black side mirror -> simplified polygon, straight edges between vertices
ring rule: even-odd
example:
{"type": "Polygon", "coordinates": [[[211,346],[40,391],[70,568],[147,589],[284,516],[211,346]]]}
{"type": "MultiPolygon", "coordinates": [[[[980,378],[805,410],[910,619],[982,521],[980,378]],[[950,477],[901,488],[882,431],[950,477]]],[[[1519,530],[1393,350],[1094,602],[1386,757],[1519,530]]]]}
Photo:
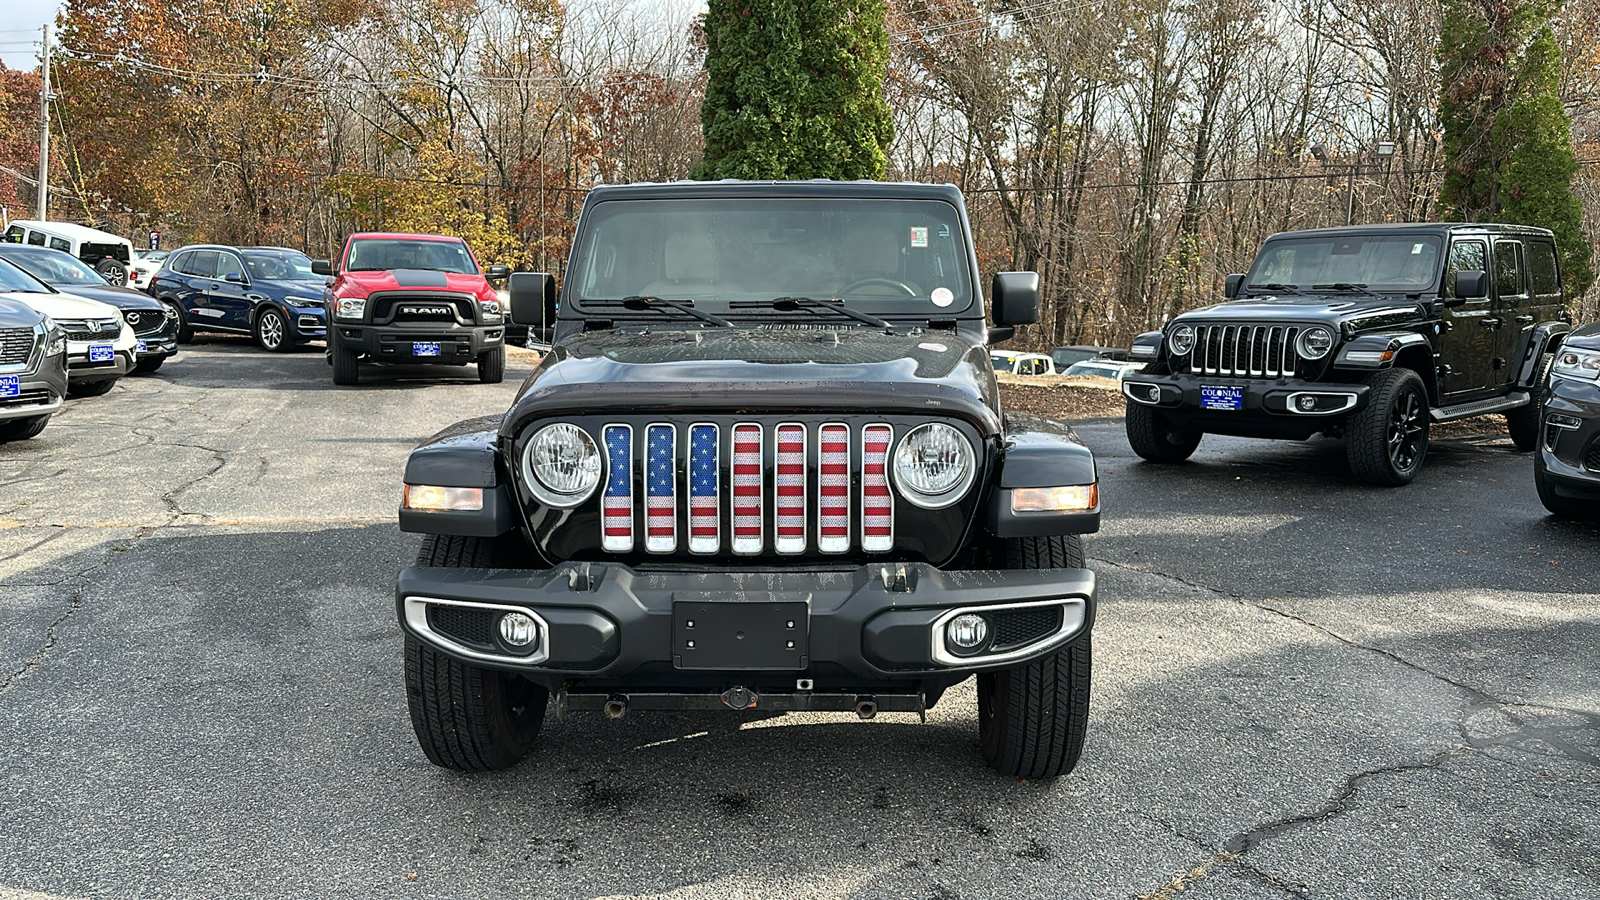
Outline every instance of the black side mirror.
{"type": "Polygon", "coordinates": [[[240,284],[244,283],[244,278],[242,274],[234,272],[230,272],[224,276],[224,280],[231,283],[240,284]]]}
{"type": "Polygon", "coordinates": [[[991,316],[996,326],[1004,327],[1031,324],[1038,321],[1039,311],[1039,276],[1034,272],[999,272],[994,275],[992,285],[991,316]]]}
{"type": "Polygon", "coordinates": [[[496,280],[507,278],[511,273],[509,266],[498,264],[489,266],[486,273],[486,278],[496,280]]]}
{"type": "Polygon", "coordinates": [[[328,276],[333,275],[333,271],[329,260],[325,259],[312,260],[311,268],[313,273],[317,275],[328,276]]]}
{"type": "Polygon", "coordinates": [[[1229,274],[1226,278],[1223,292],[1226,299],[1231,300],[1237,298],[1244,281],[1244,274],[1229,274]]]}
{"type": "Polygon", "coordinates": [[[541,328],[548,328],[554,321],[556,314],[556,287],[554,278],[550,274],[519,272],[509,274],[508,289],[511,321],[518,325],[541,328]]]}
{"type": "Polygon", "coordinates": [[[1454,288],[1454,298],[1446,298],[1447,305],[1454,305],[1471,300],[1480,300],[1488,297],[1488,276],[1486,272],[1479,270],[1459,270],[1455,273],[1454,288]],[[1451,304],[1449,300],[1455,300],[1457,304],[1451,304]]]}

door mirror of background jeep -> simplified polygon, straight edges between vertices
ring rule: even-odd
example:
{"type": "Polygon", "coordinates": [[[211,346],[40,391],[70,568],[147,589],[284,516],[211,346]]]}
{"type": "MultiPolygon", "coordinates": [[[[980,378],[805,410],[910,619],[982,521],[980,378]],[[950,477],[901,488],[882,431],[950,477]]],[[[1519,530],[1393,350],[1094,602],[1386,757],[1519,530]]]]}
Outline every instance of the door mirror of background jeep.
{"type": "Polygon", "coordinates": [[[531,327],[546,328],[553,322],[556,314],[556,297],[555,282],[551,274],[519,272],[509,274],[508,289],[511,319],[514,324],[531,327]]]}
{"type": "Polygon", "coordinates": [[[1458,305],[1469,300],[1480,300],[1488,297],[1488,278],[1486,272],[1479,270],[1459,270],[1455,273],[1454,296],[1444,299],[1445,305],[1450,306],[1458,305]]]}
{"type": "Polygon", "coordinates": [[[317,275],[328,276],[334,275],[329,259],[318,259],[311,262],[312,272],[317,275]]]}
{"type": "Polygon", "coordinates": [[[991,316],[996,326],[1004,327],[1031,324],[1038,321],[1039,309],[1039,278],[1036,272],[1001,272],[995,274],[992,284],[991,316]]]}
{"type": "Polygon", "coordinates": [[[486,272],[486,278],[495,280],[507,278],[511,273],[510,268],[505,265],[498,264],[489,266],[486,272]]]}
{"type": "Polygon", "coordinates": [[[1225,298],[1230,300],[1235,299],[1238,295],[1244,279],[1245,275],[1241,273],[1229,274],[1226,278],[1224,289],[1224,294],[1225,298]]]}

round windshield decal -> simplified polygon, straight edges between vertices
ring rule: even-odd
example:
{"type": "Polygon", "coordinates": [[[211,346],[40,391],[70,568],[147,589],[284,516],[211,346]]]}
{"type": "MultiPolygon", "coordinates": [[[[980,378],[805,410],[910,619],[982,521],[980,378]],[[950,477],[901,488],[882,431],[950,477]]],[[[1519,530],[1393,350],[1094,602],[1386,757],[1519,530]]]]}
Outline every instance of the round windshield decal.
{"type": "Polygon", "coordinates": [[[930,298],[935,305],[941,307],[946,307],[951,305],[955,299],[952,291],[945,287],[938,287],[932,291],[930,298]]]}

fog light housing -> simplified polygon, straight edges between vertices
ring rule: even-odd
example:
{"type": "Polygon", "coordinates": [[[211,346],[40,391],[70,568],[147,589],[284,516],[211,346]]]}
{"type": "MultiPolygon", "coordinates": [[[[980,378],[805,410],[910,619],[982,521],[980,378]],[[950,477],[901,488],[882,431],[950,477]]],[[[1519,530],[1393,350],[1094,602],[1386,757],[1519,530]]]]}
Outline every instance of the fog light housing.
{"type": "Polygon", "coordinates": [[[989,625],[983,616],[969,613],[958,616],[950,621],[946,627],[946,638],[953,646],[965,651],[972,651],[980,647],[987,641],[989,634],[989,625]]]}
{"type": "Polygon", "coordinates": [[[1297,399],[1299,408],[1304,411],[1314,411],[1318,404],[1317,398],[1309,395],[1303,395],[1297,399]]]}
{"type": "Polygon", "coordinates": [[[407,484],[404,489],[403,508],[424,511],[481,511],[483,507],[483,489],[426,485],[413,485],[407,484]]]}
{"type": "Polygon", "coordinates": [[[540,636],[537,622],[529,615],[519,612],[507,612],[500,617],[498,623],[498,632],[503,643],[509,648],[519,652],[531,652],[537,648],[540,636]]]}
{"type": "Polygon", "coordinates": [[[1019,488],[1012,490],[1012,513],[1050,513],[1085,512],[1098,508],[1098,491],[1097,482],[1085,485],[1076,485],[1049,487],[1019,488]]]}

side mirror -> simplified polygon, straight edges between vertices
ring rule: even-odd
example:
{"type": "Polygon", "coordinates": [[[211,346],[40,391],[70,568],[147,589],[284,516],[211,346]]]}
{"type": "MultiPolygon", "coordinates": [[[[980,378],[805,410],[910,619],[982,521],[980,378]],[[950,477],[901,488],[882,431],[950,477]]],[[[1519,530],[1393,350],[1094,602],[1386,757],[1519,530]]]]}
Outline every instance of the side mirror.
{"type": "Polygon", "coordinates": [[[991,317],[995,325],[1003,328],[1035,323],[1039,315],[1039,276],[1034,272],[1001,272],[995,274],[992,283],[991,317]]]}
{"type": "Polygon", "coordinates": [[[1231,300],[1237,298],[1245,277],[1244,274],[1229,274],[1226,278],[1223,292],[1226,299],[1231,300]]]}
{"type": "Polygon", "coordinates": [[[508,289],[511,321],[516,324],[531,327],[548,328],[556,317],[556,288],[554,279],[550,274],[519,272],[509,274],[508,289]]]}
{"type": "Polygon", "coordinates": [[[230,272],[224,276],[224,280],[230,283],[240,284],[244,283],[244,278],[242,274],[235,272],[230,272]]]}
{"type": "Polygon", "coordinates": [[[1446,305],[1456,305],[1471,300],[1480,300],[1488,298],[1488,277],[1486,272],[1479,270],[1458,270],[1455,274],[1453,298],[1446,298],[1446,305]],[[1451,299],[1457,303],[1451,304],[1451,299]]]}
{"type": "Polygon", "coordinates": [[[325,259],[312,260],[311,268],[313,273],[317,275],[328,276],[333,275],[333,271],[329,260],[325,259]]]}
{"type": "Polygon", "coordinates": [[[509,266],[499,264],[489,266],[486,272],[486,278],[493,280],[497,280],[507,278],[511,273],[509,266]]]}

